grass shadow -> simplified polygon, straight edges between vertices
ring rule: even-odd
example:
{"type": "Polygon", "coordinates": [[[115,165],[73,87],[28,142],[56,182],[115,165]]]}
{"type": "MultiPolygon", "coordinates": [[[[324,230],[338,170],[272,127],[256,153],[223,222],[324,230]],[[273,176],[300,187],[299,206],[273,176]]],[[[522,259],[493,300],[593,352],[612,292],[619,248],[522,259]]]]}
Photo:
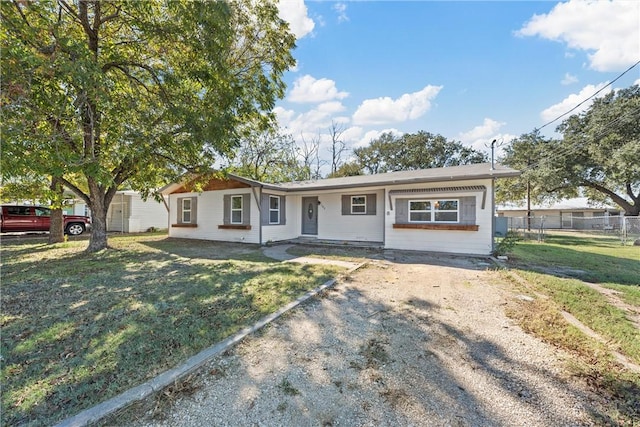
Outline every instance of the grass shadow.
{"type": "Polygon", "coordinates": [[[114,248],[93,254],[82,252],[83,247],[70,245],[42,251],[36,242],[30,250],[22,245],[16,250],[3,244],[2,338],[1,342],[3,391],[2,396],[3,423],[10,425],[49,425],[147,380],[263,317],[334,276],[338,270],[330,267],[267,262],[253,253],[232,253],[225,258],[224,250],[232,252],[233,246],[210,245],[211,257],[199,255],[206,247],[193,248],[193,242],[155,240],[146,236],[112,239],[114,248]]]}

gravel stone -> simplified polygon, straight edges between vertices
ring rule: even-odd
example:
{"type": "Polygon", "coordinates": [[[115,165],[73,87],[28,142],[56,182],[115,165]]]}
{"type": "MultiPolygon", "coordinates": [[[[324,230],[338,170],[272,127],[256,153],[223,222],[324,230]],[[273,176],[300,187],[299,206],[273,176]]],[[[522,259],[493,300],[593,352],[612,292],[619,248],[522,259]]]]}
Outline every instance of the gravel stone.
{"type": "Polygon", "coordinates": [[[598,410],[597,398],[564,373],[563,364],[568,356],[524,332],[504,314],[504,302],[517,296],[498,283],[497,272],[485,269],[484,260],[395,252],[392,259],[373,261],[324,293],[292,311],[214,360],[197,374],[197,392],[179,397],[160,412],[150,413],[134,422],[134,426],[450,426],[570,426],[594,425],[589,412],[598,410]]]}

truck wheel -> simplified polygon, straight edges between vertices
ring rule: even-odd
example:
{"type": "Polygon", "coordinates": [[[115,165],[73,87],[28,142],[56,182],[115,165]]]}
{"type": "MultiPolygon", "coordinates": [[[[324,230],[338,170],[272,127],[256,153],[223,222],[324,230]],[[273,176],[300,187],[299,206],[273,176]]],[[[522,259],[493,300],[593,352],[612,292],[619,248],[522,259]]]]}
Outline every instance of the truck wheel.
{"type": "Polygon", "coordinates": [[[70,235],[78,235],[82,234],[85,230],[85,228],[83,224],[79,223],[72,223],[67,226],[66,233],[70,235]]]}

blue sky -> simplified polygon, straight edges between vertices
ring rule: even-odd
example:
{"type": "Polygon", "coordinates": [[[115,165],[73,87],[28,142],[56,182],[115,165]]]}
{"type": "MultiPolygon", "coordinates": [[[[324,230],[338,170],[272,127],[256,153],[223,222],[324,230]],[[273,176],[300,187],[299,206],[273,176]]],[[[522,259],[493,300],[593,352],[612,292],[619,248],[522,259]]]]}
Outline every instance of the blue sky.
{"type": "MultiPolygon", "coordinates": [[[[281,128],[298,140],[318,137],[322,140],[321,155],[328,159],[329,129],[334,122],[343,130],[341,137],[349,148],[364,146],[384,131],[402,133],[422,130],[440,134],[483,151],[493,138],[505,142],[539,127],[573,107],[607,84],[640,59],[640,0],[546,2],[500,1],[442,1],[352,1],[348,2],[279,0],[280,13],[297,36],[296,67],[286,74],[287,94],[275,109],[281,128]]],[[[611,86],[622,89],[640,81],[640,66],[636,66],[611,86]]],[[[543,133],[553,135],[557,122],[544,129],[543,133]]]]}

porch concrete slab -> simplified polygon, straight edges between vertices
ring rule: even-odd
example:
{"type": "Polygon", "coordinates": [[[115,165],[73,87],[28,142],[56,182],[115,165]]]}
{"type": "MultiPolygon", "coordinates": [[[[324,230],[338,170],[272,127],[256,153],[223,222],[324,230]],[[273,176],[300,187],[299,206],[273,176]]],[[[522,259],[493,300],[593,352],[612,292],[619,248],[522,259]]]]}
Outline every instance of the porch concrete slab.
{"type": "Polygon", "coordinates": [[[309,257],[297,257],[288,253],[287,250],[293,246],[292,244],[285,244],[273,246],[263,248],[264,255],[270,258],[284,262],[290,262],[304,264],[317,264],[332,265],[351,269],[359,265],[358,263],[332,259],[309,257]]]}

